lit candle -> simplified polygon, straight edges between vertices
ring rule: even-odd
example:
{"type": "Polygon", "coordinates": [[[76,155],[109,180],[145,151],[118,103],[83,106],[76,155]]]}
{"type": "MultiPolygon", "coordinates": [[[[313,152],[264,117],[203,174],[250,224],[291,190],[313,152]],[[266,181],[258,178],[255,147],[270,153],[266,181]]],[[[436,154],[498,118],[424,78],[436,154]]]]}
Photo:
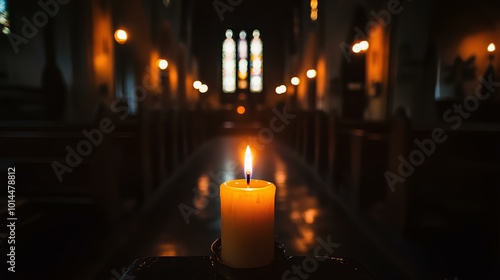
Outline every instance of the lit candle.
{"type": "Polygon", "coordinates": [[[250,179],[252,171],[252,158],[250,148],[247,146],[245,158],[245,171],[246,179],[234,180],[223,183],[220,187],[221,211],[221,258],[223,263],[234,268],[247,268],[264,266],[270,263],[274,257],[274,208],[276,188],[274,184],[262,180],[250,179]]]}

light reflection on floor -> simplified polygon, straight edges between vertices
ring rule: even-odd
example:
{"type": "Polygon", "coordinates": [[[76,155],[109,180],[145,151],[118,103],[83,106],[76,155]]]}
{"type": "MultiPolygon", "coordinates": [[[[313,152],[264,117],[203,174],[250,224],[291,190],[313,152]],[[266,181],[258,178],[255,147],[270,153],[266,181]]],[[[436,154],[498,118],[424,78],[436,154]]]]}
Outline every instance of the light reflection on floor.
{"type": "MultiPolygon", "coordinates": [[[[214,142],[206,153],[190,166],[190,170],[171,183],[175,187],[163,198],[162,202],[148,220],[135,241],[127,249],[127,254],[135,257],[160,255],[165,256],[205,256],[210,254],[210,244],[220,236],[220,209],[219,186],[222,182],[243,177],[242,159],[237,158],[243,154],[237,150],[246,142],[240,138],[223,138],[214,142]],[[189,215],[188,225],[177,207],[182,204],[189,205],[195,212],[189,215]]],[[[317,188],[307,174],[296,164],[289,163],[283,155],[278,154],[271,143],[263,149],[255,151],[254,178],[274,182],[277,188],[275,215],[275,240],[285,245],[287,255],[312,255],[318,244],[318,238],[326,240],[329,235],[334,242],[342,244],[340,248],[335,250],[335,256],[359,257],[358,253],[367,252],[367,245],[343,212],[317,188]]],[[[127,262],[131,257],[127,256],[127,262]]]]}
{"type": "Polygon", "coordinates": [[[176,244],[166,243],[165,244],[161,244],[158,246],[159,252],[158,251],[158,256],[178,256],[179,254],[178,250],[176,248],[176,244]]]}
{"type": "MultiPolygon", "coordinates": [[[[159,198],[161,202],[142,219],[139,229],[132,239],[116,254],[110,267],[118,267],[127,265],[135,259],[146,256],[210,256],[210,244],[220,236],[220,209],[219,186],[222,182],[243,177],[242,152],[237,152],[246,146],[245,138],[221,138],[213,141],[199,157],[182,173],[171,182],[171,188],[163,197],[159,198]],[[191,213],[187,224],[178,207],[183,204],[191,208],[195,213],[191,213]]],[[[262,150],[257,150],[254,165],[254,179],[268,180],[276,184],[277,189],[275,213],[275,232],[276,240],[284,245],[287,255],[313,255],[314,249],[321,245],[320,241],[329,240],[342,246],[336,248],[331,256],[352,258],[365,264],[370,269],[394,267],[353,223],[345,212],[318,187],[316,182],[296,161],[290,160],[291,156],[290,151],[277,152],[272,142],[262,150]]],[[[110,274],[108,269],[105,274],[110,274]]]]}
{"type": "Polygon", "coordinates": [[[315,233],[314,221],[319,212],[317,198],[315,194],[310,192],[308,186],[300,183],[301,180],[296,179],[296,173],[291,170],[280,156],[275,154],[271,157],[274,170],[274,179],[277,186],[276,218],[277,222],[276,231],[278,240],[284,243],[289,252],[298,255],[307,255],[315,245],[316,234],[315,233]]]}

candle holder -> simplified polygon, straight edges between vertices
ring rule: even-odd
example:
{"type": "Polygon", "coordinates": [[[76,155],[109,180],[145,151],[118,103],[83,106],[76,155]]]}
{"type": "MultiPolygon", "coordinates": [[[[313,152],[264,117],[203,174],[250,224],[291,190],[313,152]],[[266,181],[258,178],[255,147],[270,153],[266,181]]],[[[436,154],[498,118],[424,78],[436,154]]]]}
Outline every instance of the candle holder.
{"type": "Polygon", "coordinates": [[[342,258],[326,257],[286,256],[283,245],[276,242],[274,244],[274,260],[269,264],[265,266],[253,268],[233,268],[228,266],[221,261],[221,239],[219,238],[211,245],[212,256],[148,257],[137,259],[126,269],[120,279],[125,280],[131,279],[138,280],[167,279],[202,280],[254,280],[305,279],[301,277],[307,275],[307,280],[325,280],[329,279],[344,280],[374,280],[365,269],[355,261],[342,258]],[[318,264],[313,269],[307,265],[312,263],[318,264]],[[300,269],[299,274],[294,269],[300,269]]]}
{"type": "Polygon", "coordinates": [[[212,254],[211,259],[212,265],[216,270],[219,276],[225,279],[235,280],[258,279],[281,279],[281,274],[279,269],[275,268],[280,265],[284,259],[286,259],[284,246],[276,241],[274,243],[274,258],[272,262],[266,266],[251,268],[232,268],[223,263],[221,256],[221,238],[219,238],[213,242],[211,246],[211,252],[212,254]]]}

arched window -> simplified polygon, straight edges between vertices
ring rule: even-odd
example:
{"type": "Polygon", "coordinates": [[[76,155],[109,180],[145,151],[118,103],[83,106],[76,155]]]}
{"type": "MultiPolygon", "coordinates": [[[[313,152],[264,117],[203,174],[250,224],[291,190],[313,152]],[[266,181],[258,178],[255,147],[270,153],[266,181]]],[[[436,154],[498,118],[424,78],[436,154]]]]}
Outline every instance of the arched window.
{"type": "Polygon", "coordinates": [[[222,58],[222,84],[223,92],[228,93],[234,93],[236,90],[236,44],[233,38],[233,34],[232,30],[228,29],[225,34],[226,38],[223,43],[222,58]]]}
{"type": "Polygon", "coordinates": [[[250,59],[251,63],[250,70],[250,92],[262,92],[263,88],[263,44],[260,38],[260,34],[259,30],[253,30],[253,38],[250,44],[250,59]]]}
{"type": "Polygon", "coordinates": [[[248,84],[247,80],[248,72],[248,44],[246,38],[246,33],[245,31],[241,31],[239,35],[238,50],[238,87],[241,89],[246,89],[248,84]]]}
{"type": "Polygon", "coordinates": [[[250,92],[263,92],[263,44],[258,30],[254,30],[252,34],[253,37],[249,44],[247,37],[247,33],[244,31],[239,32],[237,46],[233,38],[233,32],[229,28],[226,32],[226,38],[223,43],[223,60],[222,66],[223,72],[222,81],[224,93],[234,93],[237,89],[242,90],[250,89],[250,92]]]}
{"type": "Polygon", "coordinates": [[[0,28],[2,33],[7,35],[8,34],[10,33],[10,25],[9,20],[8,9],[6,0],[0,0],[0,28]]]}

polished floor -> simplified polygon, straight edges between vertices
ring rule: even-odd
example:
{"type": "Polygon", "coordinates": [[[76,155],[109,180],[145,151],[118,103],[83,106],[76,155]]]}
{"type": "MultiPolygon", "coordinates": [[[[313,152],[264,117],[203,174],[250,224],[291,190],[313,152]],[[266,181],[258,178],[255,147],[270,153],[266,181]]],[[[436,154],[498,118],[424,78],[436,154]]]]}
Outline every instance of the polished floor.
{"type": "MultiPolygon", "coordinates": [[[[216,194],[211,193],[211,186],[217,185],[222,181],[243,177],[243,148],[246,144],[245,137],[227,137],[216,139],[205,145],[187,162],[181,172],[170,181],[163,196],[159,197],[157,205],[144,214],[133,235],[112,257],[112,261],[100,272],[103,279],[127,265],[136,258],[144,256],[185,256],[208,255],[211,243],[220,235],[220,202],[218,198],[218,189],[216,194]],[[195,214],[183,215],[179,209],[180,204],[198,210],[195,214]]],[[[311,174],[298,160],[291,151],[274,142],[254,152],[254,177],[274,182],[277,186],[275,228],[276,240],[284,244],[288,255],[312,255],[315,248],[321,244],[321,240],[338,243],[331,256],[351,258],[359,262],[378,279],[412,279],[406,274],[370,240],[335,200],[328,195],[311,174]]]]}

